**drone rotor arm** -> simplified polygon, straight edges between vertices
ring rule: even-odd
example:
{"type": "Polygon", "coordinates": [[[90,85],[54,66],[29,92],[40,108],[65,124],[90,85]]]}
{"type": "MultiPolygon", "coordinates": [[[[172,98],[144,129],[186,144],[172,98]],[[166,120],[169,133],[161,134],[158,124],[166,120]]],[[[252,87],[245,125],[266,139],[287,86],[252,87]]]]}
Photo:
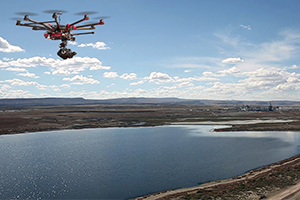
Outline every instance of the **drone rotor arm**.
{"type": "Polygon", "coordinates": [[[96,28],[93,26],[90,27],[85,28],[81,27],[83,28],[77,28],[76,26],[76,30],[92,30],[96,28]]]}
{"type": "Polygon", "coordinates": [[[21,26],[32,27],[34,31],[35,30],[49,30],[45,28],[46,27],[35,25],[37,24],[29,23],[24,23],[26,24],[18,23],[17,21],[16,25],[19,26],[21,26]]]}
{"type": "Polygon", "coordinates": [[[94,34],[94,32],[87,32],[83,33],[74,33],[70,34],[71,36],[78,35],[92,34],[94,34]]]}
{"type": "Polygon", "coordinates": [[[79,27],[80,28],[91,26],[93,28],[91,29],[95,29],[93,27],[97,25],[104,25],[105,24],[103,20],[101,19],[99,22],[87,24],[81,25],[76,27],[77,31],[79,27]]]}
{"type": "Polygon", "coordinates": [[[56,21],[43,21],[45,22],[32,23],[25,23],[28,24],[39,24],[44,23],[42,24],[49,23],[54,23],[56,21]]]}
{"type": "Polygon", "coordinates": [[[34,31],[41,30],[49,30],[44,27],[39,26],[35,26],[31,28],[33,29],[31,30],[36,30],[34,31]]]}
{"type": "Polygon", "coordinates": [[[27,18],[25,15],[24,19],[25,21],[25,17],[27,22],[28,21],[29,21],[35,24],[39,24],[45,27],[46,28],[48,29],[46,30],[51,30],[52,29],[51,26],[48,25],[42,22],[39,22],[28,18],[28,15],[27,18]]]}
{"type": "Polygon", "coordinates": [[[87,14],[85,14],[83,19],[81,19],[75,22],[70,24],[70,26],[72,26],[79,23],[84,21],[89,20],[89,18],[87,14]]]}

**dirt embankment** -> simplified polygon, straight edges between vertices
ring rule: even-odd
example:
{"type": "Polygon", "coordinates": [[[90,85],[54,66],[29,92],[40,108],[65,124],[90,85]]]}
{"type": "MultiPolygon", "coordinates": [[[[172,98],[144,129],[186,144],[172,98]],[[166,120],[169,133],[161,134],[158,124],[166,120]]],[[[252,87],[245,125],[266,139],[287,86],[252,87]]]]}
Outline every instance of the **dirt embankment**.
{"type": "Polygon", "coordinates": [[[177,199],[217,199],[215,200],[226,199],[230,200],[239,199],[251,200],[266,199],[273,199],[280,196],[283,197],[281,199],[289,197],[294,198],[300,190],[300,155],[254,170],[248,172],[240,176],[224,180],[214,181],[190,188],[186,188],[161,192],[137,198],[137,200],[143,200],[154,199],[158,200],[177,199]]]}

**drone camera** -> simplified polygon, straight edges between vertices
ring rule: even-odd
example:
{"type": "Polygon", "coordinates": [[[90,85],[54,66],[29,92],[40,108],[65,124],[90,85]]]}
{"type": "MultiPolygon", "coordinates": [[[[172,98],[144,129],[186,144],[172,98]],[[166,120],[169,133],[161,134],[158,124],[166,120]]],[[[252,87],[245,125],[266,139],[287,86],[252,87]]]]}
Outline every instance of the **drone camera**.
{"type": "Polygon", "coordinates": [[[66,49],[68,48],[64,47],[60,49],[57,53],[57,55],[61,57],[61,58],[65,60],[69,58],[73,58],[73,55],[74,57],[77,53],[76,52],[72,52],[72,50],[70,49],[66,49]]]}

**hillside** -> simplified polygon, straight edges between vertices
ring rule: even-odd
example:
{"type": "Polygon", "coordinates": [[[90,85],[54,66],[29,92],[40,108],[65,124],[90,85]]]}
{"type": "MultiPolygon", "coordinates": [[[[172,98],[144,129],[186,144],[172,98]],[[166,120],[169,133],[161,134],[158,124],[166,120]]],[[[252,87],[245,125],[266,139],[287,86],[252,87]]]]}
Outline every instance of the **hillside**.
{"type": "MultiPolygon", "coordinates": [[[[270,101],[252,101],[230,100],[194,100],[190,99],[170,98],[119,98],[115,99],[95,100],[80,98],[17,98],[15,99],[0,99],[0,106],[4,107],[8,107],[12,106],[15,107],[38,106],[48,106],[71,105],[82,105],[105,104],[163,104],[183,104],[204,105],[263,105],[269,105],[270,101]]],[[[300,105],[300,101],[272,101],[271,100],[272,105],[287,105],[291,106],[296,105],[300,105]]]]}

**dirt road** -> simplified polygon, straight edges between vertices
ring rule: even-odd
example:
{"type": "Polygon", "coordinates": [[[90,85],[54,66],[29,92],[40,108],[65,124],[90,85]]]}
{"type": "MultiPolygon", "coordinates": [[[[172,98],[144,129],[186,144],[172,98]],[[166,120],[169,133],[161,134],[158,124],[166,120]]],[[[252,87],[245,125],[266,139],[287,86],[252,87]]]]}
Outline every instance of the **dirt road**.
{"type": "Polygon", "coordinates": [[[300,199],[300,181],[299,183],[293,186],[289,187],[288,188],[275,193],[269,197],[268,196],[267,200],[293,200],[300,199]]]}

